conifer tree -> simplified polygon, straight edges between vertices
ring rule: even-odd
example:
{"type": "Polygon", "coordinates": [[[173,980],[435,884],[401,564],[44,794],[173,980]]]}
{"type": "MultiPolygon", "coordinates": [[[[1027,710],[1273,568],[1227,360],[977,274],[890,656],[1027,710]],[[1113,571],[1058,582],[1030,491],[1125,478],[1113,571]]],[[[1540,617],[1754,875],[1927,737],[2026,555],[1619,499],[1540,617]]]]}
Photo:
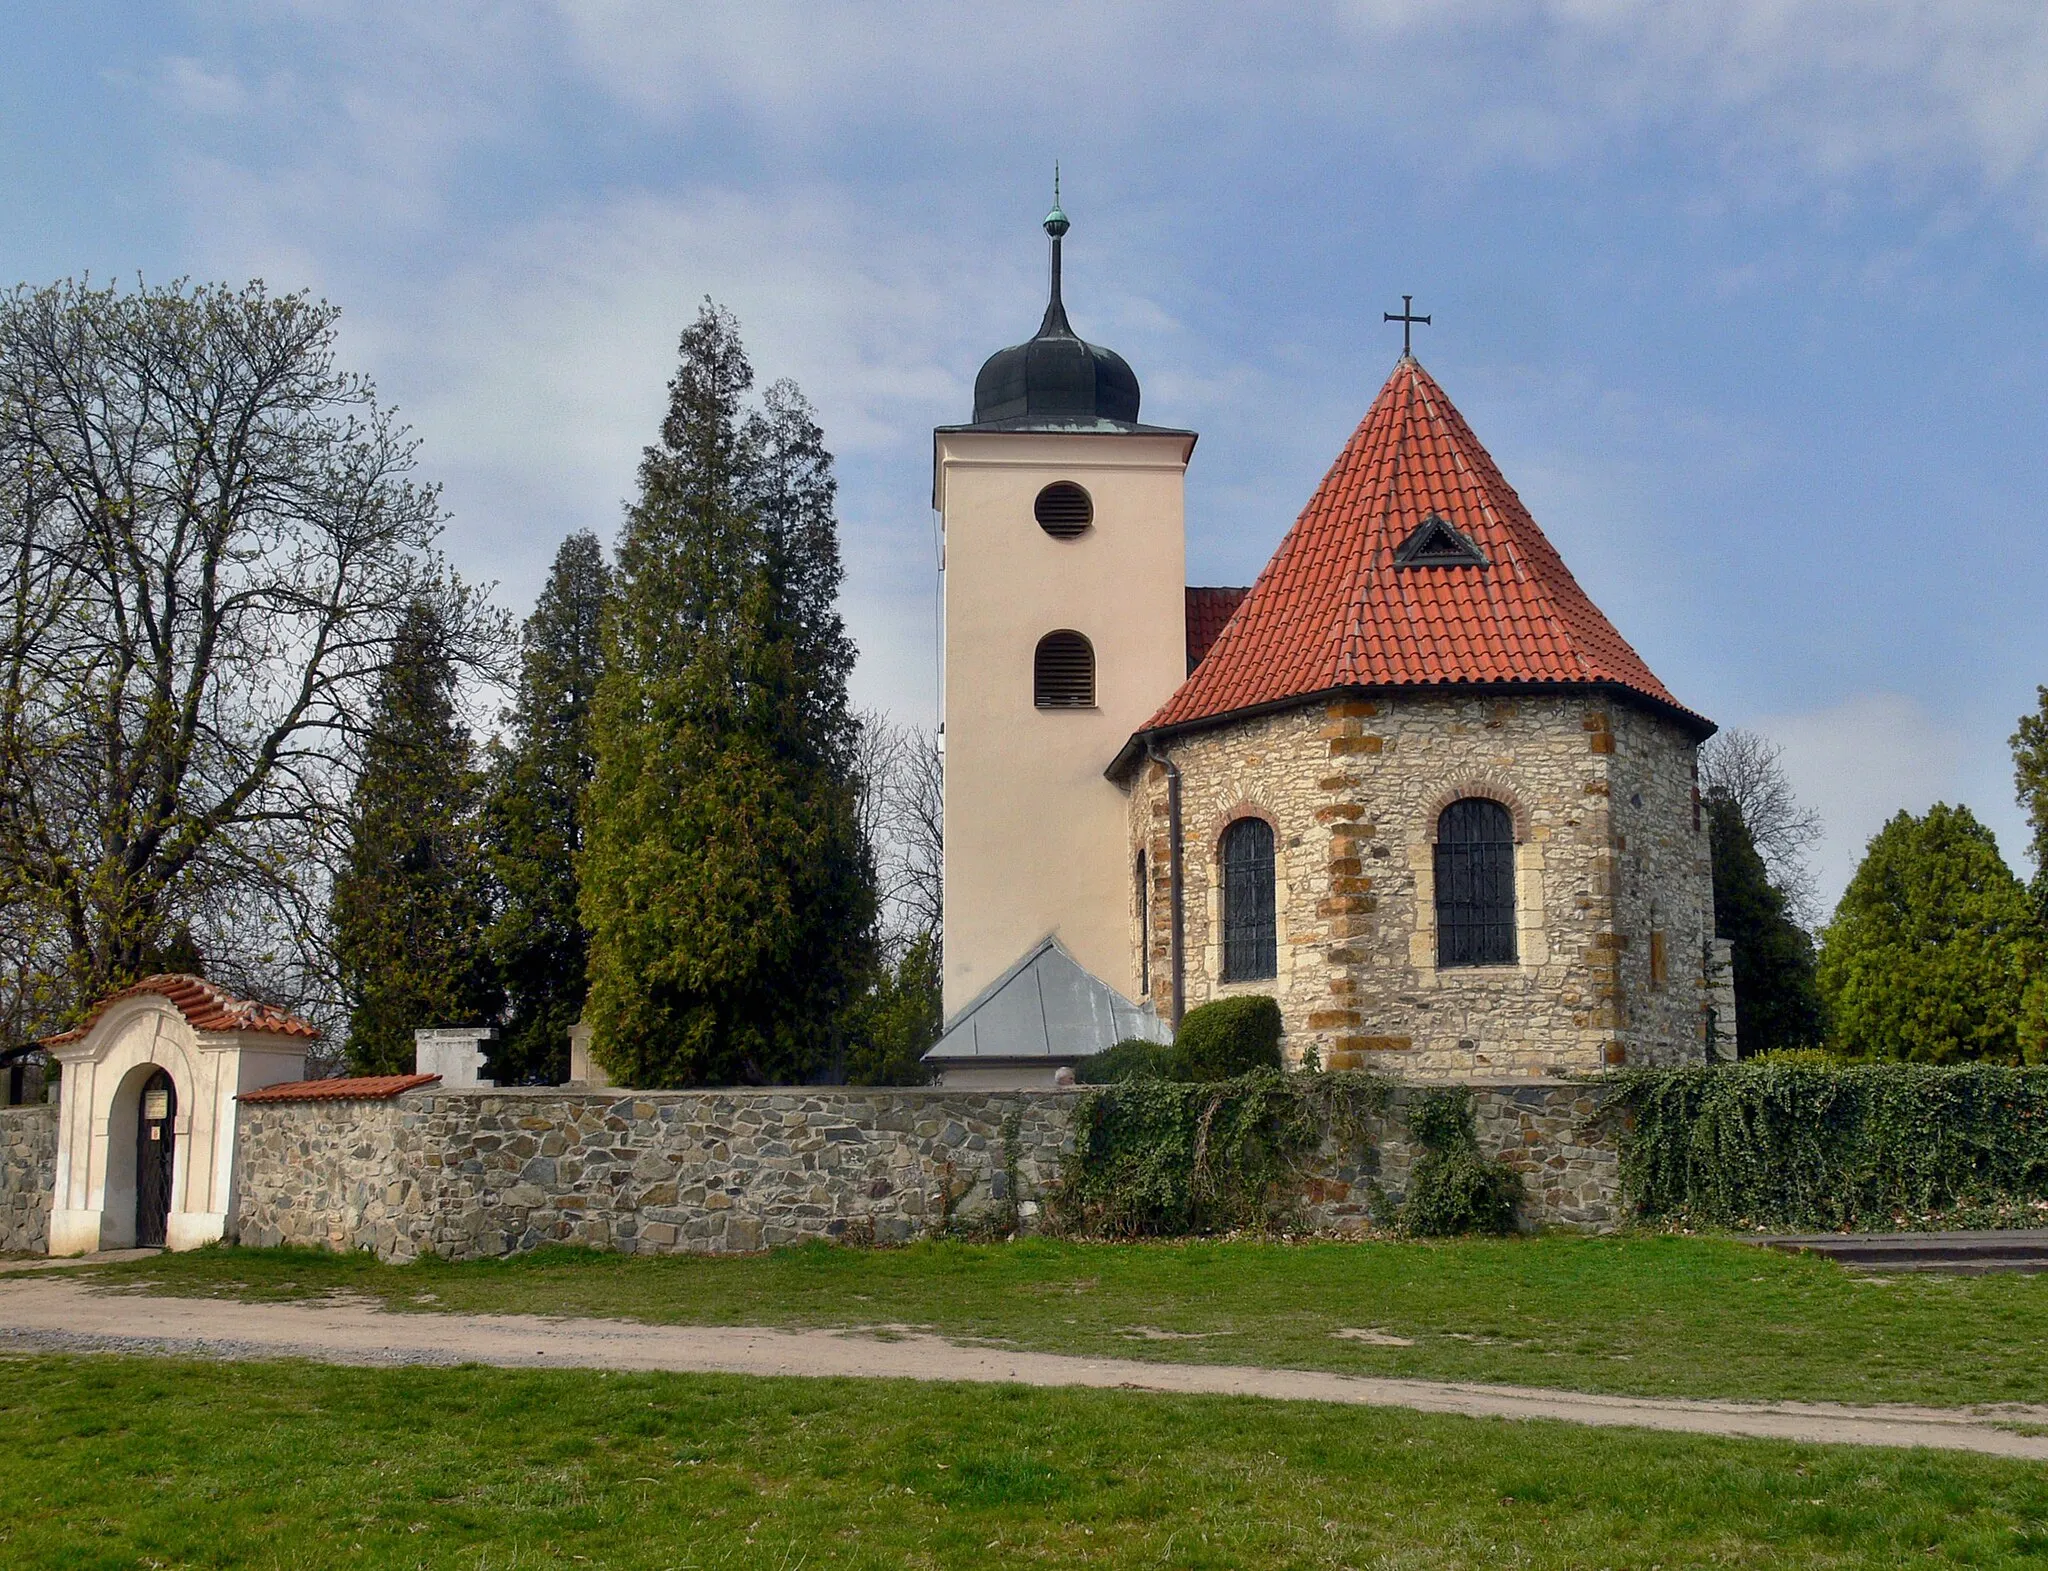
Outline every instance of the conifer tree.
{"type": "Polygon", "coordinates": [[[2010,741],[2014,761],[2017,798],[2026,811],[2031,832],[2030,852],[2035,867],[2030,890],[2043,923],[2048,923],[2048,686],[2037,687],[2037,712],[2021,718],[2010,741]]]}
{"type": "Polygon", "coordinates": [[[583,531],[565,540],[523,634],[520,671],[509,746],[498,751],[486,817],[486,840],[498,909],[489,941],[507,1001],[504,1030],[491,1055],[492,1072],[500,1085],[566,1078],[569,1030],[581,1016],[587,990],[585,937],[577,905],[576,859],[582,851],[582,799],[594,771],[589,714],[601,665],[600,631],[609,576],[597,537],[583,531]]]}
{"type": "Polygon", "coordinates": [[[845,688],[855,655],[834,605],[841,579],[830,455],[801,395],[786,382],[770,388],[759,409],[743,403],[753,379],[732,317],[708,302],[685,334],[660,441],[643,454],[640,491],[620,546],[592,727],[596,761],[581,869],[581,906],[590,942],[590,1019],[597,1055],[618,1082],[647,1087],[797,1080],[830,1057],[834,1026],[867,970],[875,908],[871,861],[858,824],[854,724],[845,688]]]}
{"type": "Polygon", "coordinates": [[[1788,895],[1773,883],[1747,826],[1740,803],[1730,792],[1711,790],[1706,801],[1711,856],[1716,934],[1733,944],[1737,1045],[1745,1057],[1776,1050],[1818,1046],[1822,1024],[1812,938],[1791,918],[1788,895]]]}
{"type": "Polygon", "coordinates": [[[343,866],[334,883],[331,912],[335,958],[349,1013],[348,1064],[357,1074],[411,1071],[414,1029],[494,1021],[501,1001],[486,942],[490,914],[477,821],[481,781],[471,761],[469,736],[456,708],[456,677],[447,624],[437,606],[423,598],[412,601],[398,627],[389,666],[379,682],[360,774],[349,804],[350,839],[343,866]]]}
{"type": "Polygon", "coordinates": [[[2029,977],[2040,963],[2041,930],[2027,893],[2000,856],[1994,837],[1965,807],[1937,804],[1922,818],[1901,811],[1874,836],[1824,935],[1817,972],[1835,1046],[1854,1056],[1944,1063],[1965,1060],[2017,1061],[2026,1045],[2029,977]]]}
{"type": "Polygon", "coordinates": [[[885,958],[877,962],[868,986],[848,1009],[844,1025],[846,1081],[856,1085],[908,1086],[928,1083],[932,1074],[921,1060],[941,1034],[941,997],[940,950],[937,932],[925,932],[912,939],[892,963],[885,958]]]}

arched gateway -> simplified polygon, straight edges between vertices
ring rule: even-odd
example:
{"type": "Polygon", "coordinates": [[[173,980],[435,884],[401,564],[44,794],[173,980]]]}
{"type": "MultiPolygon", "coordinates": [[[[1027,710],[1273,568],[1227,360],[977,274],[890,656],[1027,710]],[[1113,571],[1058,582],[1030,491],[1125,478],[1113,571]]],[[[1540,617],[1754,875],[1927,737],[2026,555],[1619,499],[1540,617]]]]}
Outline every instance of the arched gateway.
{"type": "Polygon", "coordinates": [[[46,1041],[62,1073],[50,1251],[53,1256],[136,1245],[189,1249],[223,1237],[233,1209],[235,1098],[246,1091],[301,1078],[314,1027],[281,1011],[234,997],[196,977],[169,975],[148,978],[104,1001],[83,1026],[46,1041]]]}

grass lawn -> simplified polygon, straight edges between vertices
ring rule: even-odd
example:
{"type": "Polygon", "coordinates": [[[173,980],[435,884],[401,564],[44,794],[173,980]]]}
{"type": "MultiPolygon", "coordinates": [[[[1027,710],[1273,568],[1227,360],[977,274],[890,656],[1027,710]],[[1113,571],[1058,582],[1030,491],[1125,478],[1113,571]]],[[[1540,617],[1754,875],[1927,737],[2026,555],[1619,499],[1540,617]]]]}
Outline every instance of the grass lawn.
{"type": "Polygon", "coordinates": [[[1215,1398],[904,1384],[442,1369],[364,1370],[289,1364],[183,1364],[141,1359],[44,1357],[8,1361],[0,1385],[10,1464],[0,1472],[0,1564],[79,1571],[149,1568],[513,1568],[1121,1566],[1226,1568],[1680,1566],[2007,1565],[2048,1559],[2048,1471],[2030,1464],[1932,1453],[1810,1447],[1215,1398]]]}
{"type": "Polygon", "coordinates": [[[1066,1244],[1034,1239],[1005,1245],[922,1244],[891,1251],[812,1246],[741,1258],[631,1257],[559,1249],[500,1261],[383,1266],[368,1256],[217,1248],[99,1268],[99,1282],[173,1292],[278,1299],[341,1291],[379,1297],[395,1309],[599,1315],[663,1322],[811,1327],[907,1324],[1045,1350],[1513,1383],[1636,1394],[1932,1403],[2048,1402],[2048,1276],[1859,1278],[1832,1264],[1710,1238],[1554,1236],[1435,1244],[1066,1244]]]}

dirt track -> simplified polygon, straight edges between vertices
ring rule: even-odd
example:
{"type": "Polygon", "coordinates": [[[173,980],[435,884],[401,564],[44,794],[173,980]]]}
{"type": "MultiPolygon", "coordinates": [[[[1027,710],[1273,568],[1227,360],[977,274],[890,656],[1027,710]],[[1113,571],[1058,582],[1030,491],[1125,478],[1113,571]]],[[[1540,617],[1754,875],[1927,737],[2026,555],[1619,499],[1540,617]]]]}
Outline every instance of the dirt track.
{"type": "Polygon", "coordinates": [[[483,1364],[512,1368],[562,1368],[979,1382],[1227,1395],[1402,1408],[1428,1412],[1811,1442],[1928,1447],[2048,1461],[2048,1437],[1997,1427],[2001,1422],[2042,1425],[2048,1414],[2039,1409],[1971,1410],[1659,1399],[1212,1364],[1183,1364],[1028,1352],[876,1329],[844,1331],[657,1325],[615,1320],[388,1312],[370,1303],[348,1300],[272,1304],[99,1292],[63,1270],[0,1275],[0,1343],[19,1349],[84,1350],[232,1359],[298,1358],[355,1365],[483,1364]]]}

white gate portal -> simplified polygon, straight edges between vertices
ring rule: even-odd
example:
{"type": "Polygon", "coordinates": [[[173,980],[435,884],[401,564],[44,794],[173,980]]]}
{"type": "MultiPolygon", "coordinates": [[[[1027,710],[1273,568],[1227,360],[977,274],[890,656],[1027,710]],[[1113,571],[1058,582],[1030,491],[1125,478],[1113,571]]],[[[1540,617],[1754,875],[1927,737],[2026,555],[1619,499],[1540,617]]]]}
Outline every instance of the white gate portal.
{"type": "Polygon", "coordinates": [[[188,1249],[222,1238],[233,1213],[235,1098],[245,1091],[300,1078],[315,1028],[283,1011],[237,998],[196,977],[169,975],[148,978],[106,1000],[82,1027],[45,1041],[62,1073],[50,1254],[65,1255],[156,1241],[157,1229],[170,1249],[188,1249]]]}

